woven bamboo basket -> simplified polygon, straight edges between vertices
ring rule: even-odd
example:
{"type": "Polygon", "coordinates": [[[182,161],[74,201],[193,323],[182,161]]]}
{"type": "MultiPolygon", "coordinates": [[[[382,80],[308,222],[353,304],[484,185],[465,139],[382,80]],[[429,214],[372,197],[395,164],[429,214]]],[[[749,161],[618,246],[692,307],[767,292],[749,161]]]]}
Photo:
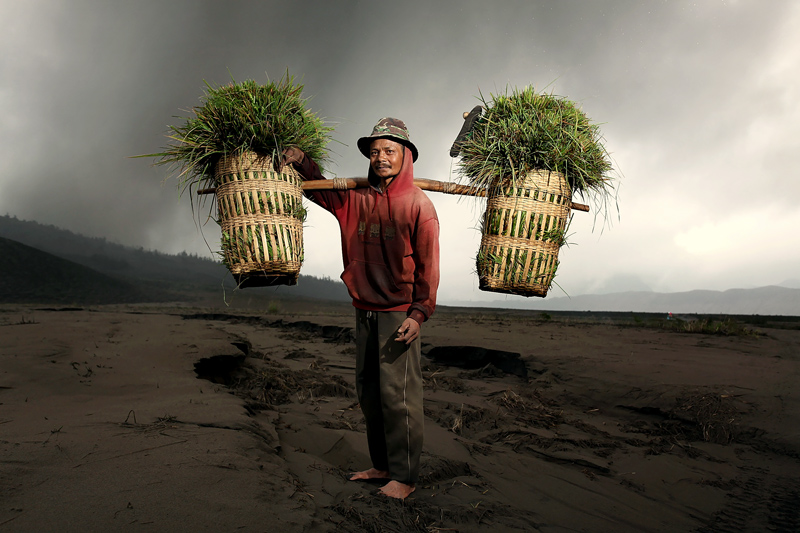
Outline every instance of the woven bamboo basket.
{"type": "Polygon", "coordinates": [[[218,212],[222,233],[222,244],[224,261],[240,287],[296,284],[303,259],[303,227],[302,182],[298,174],[289,167],[278,173],[273,168],[270,157],[264,157],[251,152],[246,152],[240,155],[222,158],[216,168],[216,193],[218,212]]]}
{"type": "Polygon", "coordinates": [[[508,178],[490,190],[483,222],[483,232],[480,249],[477,258],[477,267],[480,290],[528,296],[545,297],[558,267],[558,252],[564,241],[571,208],[571,190],[564,176],[559,173],[547,171],[533,171],[515,180],[508,178]]]}

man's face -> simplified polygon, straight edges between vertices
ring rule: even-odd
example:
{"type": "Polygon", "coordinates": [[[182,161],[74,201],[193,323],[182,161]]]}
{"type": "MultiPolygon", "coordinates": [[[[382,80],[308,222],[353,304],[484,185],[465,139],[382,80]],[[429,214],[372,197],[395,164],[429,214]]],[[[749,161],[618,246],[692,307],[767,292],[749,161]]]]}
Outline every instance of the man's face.
{"type": "Polygon", "coordinates": [[[398,175],[402,167],[404,152],[404,147],[399,143],[386,139],[377,139],[370,144],[370,164],[373,171],[376,175],[384,179],[392,178],[398,175]]]}

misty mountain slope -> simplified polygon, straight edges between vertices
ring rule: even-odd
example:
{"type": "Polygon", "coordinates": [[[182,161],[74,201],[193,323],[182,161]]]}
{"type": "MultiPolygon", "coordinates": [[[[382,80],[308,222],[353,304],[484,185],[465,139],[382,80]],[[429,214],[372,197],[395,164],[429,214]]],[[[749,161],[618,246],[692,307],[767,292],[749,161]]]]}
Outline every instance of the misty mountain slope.
{"type": "Polygon", "coordinates": [[[18,242],[0,237],[0,303],[42,303],[87,304],[126,303],[152,301],[151,297],[139,288],[127,282],[102,274],[84,266],[55,256],[18,242]]]}
{"type": "Polygon", "coordinates": [[[4,215],[0,220],[0,237],[8,238],[57,256],[113,276],[145,280],[171,281],[180,284],[185,282],[192,285],[208,283],[221,284],[227,272],[221,263],[211,260],[185,254],[171,255],[129,247],[109,242],[105,239],[88,237],[52,226],[30,221],[25,221],[4,215]]]}
{"type": "MultiPolygon", "coordinates": [[[[10,239],[115,278],[124,280],[133,285],[146,286],[146,291],[158,296],[152,298],[162,301],[179,292],[186,294],[204,290],[216,291],[231,290],[236,286],[233,278],[221,262],[185,254],[172,255],[125,246],[109,242],[102,238],[91,238],[52,226],[0,215],[0,237],[10,239]]],[[[297,286],[242,289],[250,293],[268,293],[271,298],[281,299],[298,297],[342,301],[350,300],[343,282],[328,279],[301,275],[297,286]]]]}

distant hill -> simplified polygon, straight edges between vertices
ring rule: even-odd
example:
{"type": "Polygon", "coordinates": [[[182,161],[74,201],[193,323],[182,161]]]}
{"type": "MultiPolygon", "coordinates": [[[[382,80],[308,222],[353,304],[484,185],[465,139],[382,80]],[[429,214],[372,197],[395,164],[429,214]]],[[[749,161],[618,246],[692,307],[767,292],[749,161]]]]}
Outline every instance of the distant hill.
{"type": "MultiPolygon", "coordinates": [[[[102,238],[91,238],[52,226],[0,215],[0,237],[7,239],[67,261],[57,265],[41,256],[37,256],[55,271],[61,268],[75,271],[70,265],[82,266],[130,288],[135,287],[149,298],[137,301],[163,301],[177,299],[190,300],[193,294],[199,292],[216,292],[231,291],[235,286],[234,279],[221,262],[184,253],[174,255],[125,246],[110,242],[102,238]]],[[[340,281],[301,275],[298,285],[290,287],[250,288],[242,290],[256,294],[262,293],[272,298],[283,299],[296,297],[345,301],[349,300],[346,288],[340,281]]],[[[22,272],[4,272],[4,277],[19,279],[22,272]]],[[[0,302],[6,301],[5,295],[10,286],[4,285],[0,295],[0,302]]],[[[120,303],[132,300],[119,299],[120,303]]],[[[18,264],[15,268],[24,268],[18,264]]]]}
{"type": "Polygon", "coordinates": [[[82,265],[58,257],[14,241],[0,237],[0,303],[52,303],[81,305],[86,304],[126,303],[153,301],[152,297],[133,284],[107,276],[82,265]]]}
{"type": "Polygon", "coordinates": [[[211,260],[185,254],[171,255],[129,247],[110,242],[103,238],[91,238],[52,226],[5,216],[0,218],[0,237],[14,240],[43,251],[118,278],[137,280],[148,280],[166,282],[179,288],[185,285],[192,286],[209,283],[220,284],[227,271],[221,263],[211,260]]]}
{"type": "MultiPolygon", "coordinates": [[[[625,292],[608,294],[580,295],[569,297],[556,297],[547,299],[512,297],[481,305],[489,307],[560,311],[619,312],[674,313],[749,315],[769,315],[800,316],[800,289],[773,286],[751,289],[732,289],[724,291],[698,290],[674,293],[660,293],[648,291],[625,292]]],[[[467,302],[460,302],[455,305],[471,305],[467,302]]]]}
{"type": "Polygon", "coordinates": [[[800,289],[800,279],[795,278],[793,279],[788,279],[778,284],[778,286],[783,287],[791,288],[800,289]]]}

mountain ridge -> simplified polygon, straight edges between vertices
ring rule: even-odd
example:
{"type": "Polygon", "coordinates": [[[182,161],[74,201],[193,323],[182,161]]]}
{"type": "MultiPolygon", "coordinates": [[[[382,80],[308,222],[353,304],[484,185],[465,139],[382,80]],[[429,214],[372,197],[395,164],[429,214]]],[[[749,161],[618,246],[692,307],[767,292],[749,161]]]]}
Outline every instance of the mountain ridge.
{"type": "Polygon", "coordinates": [[[103,274],[84,266],[12,240],[0,237],[0,303],[44,303],[79,304],[137,303],[158,300],[134,284],[103,274]]]}
{"type": "MultiPolygon", "coordinates": [[[[44,225],[34,221],[25,221],[7,215],[0,217],[0,237],[24,246],[28,248],[13,247],[17,256],[19,265],[41,262],[63,268],[77,277],[71,278],[77,287],[70,288],[68,293],[80,299],[80,294],[94,291],[88,273],[78,274],[80,266],[130,288],[135,287],[143,293],[141,301],[193,300],[196,293],[217,294],[221,303],[237,285],[227,269],[221,262],[184,253],[173,255],[126,246],[110,242],[103,238],[88,237],[50,225],[44,225]],[[53,261],[52,256],[68,262],[64,263],[53,261]],[[48,254],[50,259],[40,254],[48,254]]],[[[307,298],[338,301],[350,301],[344,283],[332,279],[301,275],[297,285],[290,287],[282,286],[246,289],[249,295],[260,295],[270,299],[307,298]]],[[[22,288],[7,284],[0,292],[0,303],[9,300],[12,294],[23,294],[22,288]]],[[[21,280],[23,275],[6,263],[5,270],[0,274],[6,278],[21,280]]],[[[46,290],[42,288],[35,290],[29,287],[26,294],[36,294],[37,299],[44,297],[46,290]]],[[[29,283],[35,283],[34,279],[23,278],[29,283]]],[[[45,284],[51,289],[58,288],[45,284]]]]}

